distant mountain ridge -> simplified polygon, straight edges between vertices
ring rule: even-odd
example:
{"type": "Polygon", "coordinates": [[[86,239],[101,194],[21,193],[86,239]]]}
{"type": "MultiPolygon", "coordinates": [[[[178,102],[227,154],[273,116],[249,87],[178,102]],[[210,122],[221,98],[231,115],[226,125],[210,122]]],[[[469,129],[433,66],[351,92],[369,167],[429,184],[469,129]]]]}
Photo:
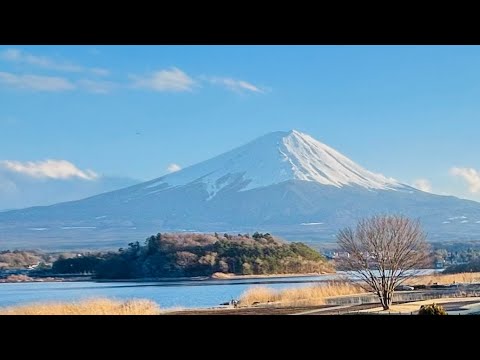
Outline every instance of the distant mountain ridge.
{"type": "Polygon", "coordinates": [[[270,232],[290,240],[333,241],[338,228],[353,224],[361,217],[381,213],[397,213],[420,218],[432,241],[480,239],[480,203],[449,196],[442,196],[424,192],[390,178],[368,171],[334,149],[299,131],[293,130],[286,132],[273,132],[213,158],[150,181],[80,200],[43,207],[37,207],[0,213],[0,246],[7,248],[35,244],[39,247],[112,247],[121,246],[130,241],[141,240],[152,234],[163,231],[248,232],[259,231],[270,232]]]}
{"type": "Polygon", "coordinates": [[[0,169],[0,212],[34,206],[41,206],[54,204],[56,203],[81,199],[101,193],[118,189],[140,183],[141,181],[125,177],[105,176],[101,176],[93,180],[87,180],[79,178],[61,179],[47,179],[43,178],[39,179],[20,174],[8,173],[0,169]],[[6,177],[7,182],[14,185],[2,192],[2,175],[6,177]]]}

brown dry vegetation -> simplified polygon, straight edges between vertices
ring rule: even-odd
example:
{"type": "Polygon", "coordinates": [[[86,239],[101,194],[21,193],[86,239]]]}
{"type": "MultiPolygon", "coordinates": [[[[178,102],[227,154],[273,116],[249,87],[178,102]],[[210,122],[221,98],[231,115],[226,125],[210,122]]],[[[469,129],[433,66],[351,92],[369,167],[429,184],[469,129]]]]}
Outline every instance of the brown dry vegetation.
{"type": "Polygon", "coordinates": [[[34,265],[40,262],[45,261],[45,255],[37,252],[31,251],[20,251],[16,250],[14,251],[4,251],[0,252],[0,268],[8,269],[9,268],[24,268],[31,265],[34,265]]]}
{"type": "Polygon", "coordinates": [[[4,279],[5,281],[6,282],[29,282],[34,280],[34,279],[26,275],[22,274],[13,274],[8,276],[4,279]]]}
{"type": "Polygon", "coordinates": [[[249,306],[257,302],[260,303],[277,302],[283,305],[320,305],[325,304],[325,299],[329,297],[365,293],[365,290],[356,285],[344,282],[330,282],[325,284],[299,288],[291,288],[280,290],[276,290],[262,286],[258,286],[247,289],[240,297],[240,304],[243,306],[249,306]]]}
{"type": "Polygon", "coordinates": [[[435,283],[442,285],[446,285],[454,283],[473,283],[480,282],[480,273],[470,273],[448,274],[441,274],[420,276],[414,277],[405,282],[405,284],[410,285],[431,285],[435,283]]]}
{"type": "Polygon", "coordinates": [[[0,309],[0,315],[158,315],[160,312],[158,305],[152,301],[144,299],[136,299],[125,301],[121,301],[102,298],[92,299],[77,302],[67,303],[56,302],[38,303],[0,309]]]}
{"type": "MultiPolygon", "coordinates": [[[[246,290],[240,297],[240,304],[243,306],[250,306],[255,303],[265,304],[270,302],[288,306],[293,305],[297,306],[304,305],[320,305],[325,304],[325,299],[329,297],[367,293],[364,289],[357,285],[351,284],[347,282],[331,282],[324,285],[318,285],[300,288],[292,288],[280,290],[276,290],[263,286],[252,287],[246,290]]],[[[480,273],[462,273],[460,274],[444,274],[420,276],[409,279],[406,284],[411,285],[431,285],[435,283],[440,284],[465,283],[473,283],[480,282],[480,273]]]]}

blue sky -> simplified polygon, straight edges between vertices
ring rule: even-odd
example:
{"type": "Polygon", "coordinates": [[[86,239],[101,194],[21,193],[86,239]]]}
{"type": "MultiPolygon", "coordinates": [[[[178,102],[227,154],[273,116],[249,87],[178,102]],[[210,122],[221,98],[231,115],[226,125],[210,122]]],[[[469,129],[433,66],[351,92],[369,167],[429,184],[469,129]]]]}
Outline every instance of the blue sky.
{"type": "Polygon", "coordinates": [[[333,147],[368,169],[439,194],[449,194],[480,201],[480,47],[476,46],[0,46],[0,197],[17,190],[17,198],[23,196],[17,185],[18,175],[43,180],[92,182],[107,177],[147,180],[209,158],[272,131],[298,129],[333,147]]]}

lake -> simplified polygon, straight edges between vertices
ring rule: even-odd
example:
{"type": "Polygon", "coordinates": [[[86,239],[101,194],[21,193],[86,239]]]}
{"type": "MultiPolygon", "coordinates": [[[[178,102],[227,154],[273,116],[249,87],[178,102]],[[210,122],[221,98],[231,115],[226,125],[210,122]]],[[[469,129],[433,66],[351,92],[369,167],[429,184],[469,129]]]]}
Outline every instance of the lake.
{"type": "MultiPolygon", "coordinates": [[[[137,282],[43,282],[21,283],[0,283],[0,307],[37,302],[56,301],[75,301],[80,299],[104,297],[119,299],[146,298],[154,301],[163,308],[177,307],[188,308],[196,308],[217,306],[232,299],[238,299],[245,290],[253,286],[263,285],[275,289],[306,286],[340,278],[345,273],[339,272],[338,273],[318,276],[284,277],[257,279],[238,279],[191,281],[174,281],[141,283],[137,282]]],[[[437,270],[431,269],[422,270],[422,274],[430,274],[437,270]]]]}

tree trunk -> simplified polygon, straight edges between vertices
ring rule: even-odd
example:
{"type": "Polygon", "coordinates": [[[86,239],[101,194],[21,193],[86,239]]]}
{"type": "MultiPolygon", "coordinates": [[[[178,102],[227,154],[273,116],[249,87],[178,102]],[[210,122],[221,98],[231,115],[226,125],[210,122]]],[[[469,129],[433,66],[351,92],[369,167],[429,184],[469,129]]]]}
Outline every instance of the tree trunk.
{"type": "Polygon", "coordinates": [[[381,298],[381,303],[384,310],[389,310],[392,303],[392,293],[386,290],[384,291],[383,292],[381,298]]]}

